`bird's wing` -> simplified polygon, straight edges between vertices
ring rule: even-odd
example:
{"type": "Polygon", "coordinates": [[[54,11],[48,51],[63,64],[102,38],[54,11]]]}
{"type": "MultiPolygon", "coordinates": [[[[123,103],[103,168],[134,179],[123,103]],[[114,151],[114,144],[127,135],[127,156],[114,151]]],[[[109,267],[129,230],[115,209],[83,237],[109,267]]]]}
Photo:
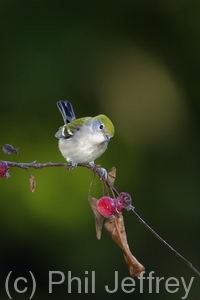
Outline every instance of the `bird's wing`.
{"type": "Polygon", "coordinates": [[[73,120],[74,121],[70,123],[59,128],[59,131],[57,132],[55,136],[58,138],[62,138],[67,139],[72,137],[77,132],[78,132],[85,122],[87,122],[90,118],[91,117],[87,117],[85,118],[81,118],[73,120]]]}

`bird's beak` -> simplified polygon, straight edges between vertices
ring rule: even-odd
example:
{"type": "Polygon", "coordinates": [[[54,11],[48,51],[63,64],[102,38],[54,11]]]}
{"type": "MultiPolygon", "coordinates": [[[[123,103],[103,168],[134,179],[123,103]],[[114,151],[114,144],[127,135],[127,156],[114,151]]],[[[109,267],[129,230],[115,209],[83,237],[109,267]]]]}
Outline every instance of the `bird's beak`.
{"type": "Polygon", "coordinates": [[[105,135],[105,137],[108,143],[109,142],[110,142],[111,137],[109,136],[111,135],[105,135]]]}

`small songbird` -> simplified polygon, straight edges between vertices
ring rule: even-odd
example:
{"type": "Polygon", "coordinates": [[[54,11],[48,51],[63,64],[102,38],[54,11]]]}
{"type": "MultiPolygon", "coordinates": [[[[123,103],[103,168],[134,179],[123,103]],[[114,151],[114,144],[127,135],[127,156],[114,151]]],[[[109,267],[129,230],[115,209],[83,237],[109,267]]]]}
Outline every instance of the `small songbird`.
{"type": "Polygon", "coordinates": [[[104,115],[101,114],[95,117],[85,117],[76,119],[72,106],[70,102],[61,100],[57,102],[58,109],[60,111],[64,121],[64,125],[60,127],[58,131],[55,135],[59,140],[58,144],[61,152],[63,156],[66,160],[72,164],[72,167],[76,167],[78,163],[90,162],[89,163],[94,165],[94,160],[102,155],[106,150],[109,142],[111,138],[114,134],[114,127],[110,119],[104,115]]]}

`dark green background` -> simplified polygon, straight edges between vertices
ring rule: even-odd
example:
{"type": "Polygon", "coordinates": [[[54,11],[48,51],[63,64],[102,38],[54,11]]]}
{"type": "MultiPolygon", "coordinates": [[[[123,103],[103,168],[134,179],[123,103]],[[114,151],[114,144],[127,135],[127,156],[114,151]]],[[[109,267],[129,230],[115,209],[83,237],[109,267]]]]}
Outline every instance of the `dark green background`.
{"type": "MultiPolygon", "coordinates": [[[[184,256],[200,269],[199,251],[200,213],[200,35],[200,2],[195,0],[131,1],[2,1],[0,7],[0,145],[7,143],[20,148],[18,156],[7,156],[2,151],[0,159],[21,162],[65,162],[57,147],[57,139],[53,136],[63,121],[56,107],[56,101],[65,99],[72,102],[77,117],[104,113],[112,119],[116,132],[105,154],[96,161],[108,170],[115,165],[117,169],[116,187],[118,191],[126,191],[132,195],[134,206],[143,219],[184,256]]],[[[33,299],[88,299],[88,295],[97,299],[181,299],[185,294],[182,284],[178,293],[171,294],[166,291],[162,281],[159,294],[155,294],[155,281],[153,287],[153,293],[148,294],[148,281],[144,282],[144,294],[139,293],[139,283],[136,278],[136,291],[128,295],[121,291],[111,294],[105,292],[104,286],[108,284],[111,290],[114,283],[114,271],[119,271],[120,280],[127,277],[129,273],[121,252],[104,229],[100,242],[96,239],[93,215],[87,200],[89,186],[93,173],[80,167],[70,173],[63,168],[33,169],[29,170],[38,179],[35,193],[30,192],[27,171],[12,167],[10,179],[0,179],[0,294],[2,300],[8,299],[4,289],[4,283],[9,271],[13,270],[10,286],[13,299],[28,299],[31,293],[30,284],[27,293],[17,295],[12,288],[14,279],[19,276],[30,278],[28,271],[32,271],[37,281],[37,291],[33,299]],[[92,270],[96,272],[96,294],[77,294],[75,283],[73,294],[67,293],[67,271],[84,280],[86,270],[90,276],[92,270]],[[53,294],[48,293],[48,271],[62,271],[66,276],[66,283],[53,287],[53,294]]],[[[131,213],[124,212],[124,219],[131,251],[146,268],[146,272],[155,271],[154,275],[166,279],[172,277],[184,277],[187,285],[192,276],[195,277],[187,300],[197,300],[200,290],[199,277],[137,221],[131,213]]],[[[101,183],[97,180],[93,187],[93,196],[101,198],[101,183]]]]}

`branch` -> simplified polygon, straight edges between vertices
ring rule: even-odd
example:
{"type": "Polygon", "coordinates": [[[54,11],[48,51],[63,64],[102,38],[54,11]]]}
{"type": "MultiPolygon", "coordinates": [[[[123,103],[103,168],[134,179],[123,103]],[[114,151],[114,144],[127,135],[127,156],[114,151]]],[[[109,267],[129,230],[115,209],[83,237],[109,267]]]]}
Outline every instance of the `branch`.
{"type": "MultiPolygon", "coordinates": [[[[18,167],[23,169],[28,170],[29,168],[40,169],[48,167],[64,167],[68,169],[69,171],[72,169],[71,164],[63,163],[54,163],[50,162],[46,163],[37,163],[37,161],[34,161],[30,163],[21,163],[6,161],[0,161],[0,177],[9,177],[8,173],[9,167],[18,167]],[[5,176],[1,176],[3,171],[5,176]]],[[[161,237],[137,214],[132,205],[129,205],[127,210],[130,210],[135,216],[139,221],[141,223],[160,241],[173,252],[186,264],[199,276],[200,276],[200,272],[193,266],[191,262],[190,262],[171,246],[161,237]]],[[[102,173],[102,168],[98,165],[92,165],[84,163],[80,163],[76,166],[84,167],[89,169],[93,171],[103,182],[107,187],[109,187],[113,194],[114,195],[118,197],[120,195],[119,193],[113,185],[113,181],[109,180],[109,178],[105,177],[105,173],[103,171],[102,173]]]]}

